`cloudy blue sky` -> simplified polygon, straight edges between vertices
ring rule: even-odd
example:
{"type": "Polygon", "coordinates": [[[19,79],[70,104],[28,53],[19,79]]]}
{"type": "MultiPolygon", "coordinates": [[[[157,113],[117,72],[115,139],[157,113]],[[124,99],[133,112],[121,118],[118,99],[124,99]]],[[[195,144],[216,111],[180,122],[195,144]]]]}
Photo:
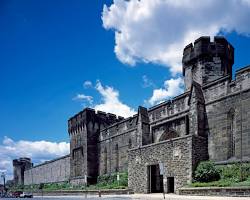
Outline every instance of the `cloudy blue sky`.
{"type": "Polygon", "coordinates": [[[69,149],[67,129],[67,119],[87,106],[127,117],[135,113],[139,105],[150,107],[173,96],[177,95],[183,91],[183,83],[181,75],[181,59],[183,47],[203,35],[224,35],[235,48],[235,60],[234,71],[240,67],[250,64],[249,50],[250,46],[250,0],[147,0],[133,0],[129,1],[119,0],[93,0],[89,1],[49,0],[1,0],[0,5],[0,149],[0,171],[6,171],[10,179],[12,173],[11,160],[16,157],[23,156],[31,156],[36,163],[69,153],[69,149]]]}

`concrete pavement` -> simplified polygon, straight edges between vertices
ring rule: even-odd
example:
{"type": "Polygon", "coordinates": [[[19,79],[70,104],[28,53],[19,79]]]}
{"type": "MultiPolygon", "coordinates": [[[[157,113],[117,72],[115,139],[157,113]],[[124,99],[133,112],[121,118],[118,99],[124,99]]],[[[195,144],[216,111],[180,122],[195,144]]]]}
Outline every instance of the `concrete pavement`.
{"type": "MultiPolygon", "coordinates": [[[[164,194],[134,194],[132,195],[102,195],[102,197],[99,197],[95,195],[89,195],[88,194],[87,199],[94,200],[99,200],[103,199],[108,200],[164,200],[163,195],[164,194]]],[[[172,194],[166,194],[165,197],[166,200],[250,200],[250,197],[236,197],[208,196],[184,196],[172,194]]],[[[56,199],[75,200],[86,199],[85,196],[45,196],[42,198],[45,200],[56,199]]],[[[36,197],[33,199],[42,199],[41,197],[36,197]]]]}

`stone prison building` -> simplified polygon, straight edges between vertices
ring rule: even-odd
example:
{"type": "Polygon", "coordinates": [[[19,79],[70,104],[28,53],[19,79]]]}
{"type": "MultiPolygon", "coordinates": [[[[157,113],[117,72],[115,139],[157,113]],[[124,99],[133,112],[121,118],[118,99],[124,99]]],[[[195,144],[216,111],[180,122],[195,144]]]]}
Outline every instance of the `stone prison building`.
{"type": "Polygon", "coordinates": [[[29,158],[22,158],[13,161],[14,167],[14,179],[16,183],[28,185],[33,184],[69,181],[73,184],[84,184],[85,176],[89,185],[97,182],[97,176],[111,173],[128,171],[128,187],[138,193],[149,193],[165,191],[169,193],[176,192],[179,188],[191,183],[194,170],[199,162],[205,160],[211,160],[218,164],[227,164],[235,162],[250,162],[250,66],[238,69],[233,76],[232,69],[234,62],[234,47],[223,37],[215,36],[211,42],[210,37],[202,37],[184,48],[182,61],[185,89],[184,93],[149,109],[139,106],[137,115],[124,119],[115,115],[87,108],[72,117],[68,121],[68,131],[70,139],[70,154],[63,157],[34,166],[29,158]]]}

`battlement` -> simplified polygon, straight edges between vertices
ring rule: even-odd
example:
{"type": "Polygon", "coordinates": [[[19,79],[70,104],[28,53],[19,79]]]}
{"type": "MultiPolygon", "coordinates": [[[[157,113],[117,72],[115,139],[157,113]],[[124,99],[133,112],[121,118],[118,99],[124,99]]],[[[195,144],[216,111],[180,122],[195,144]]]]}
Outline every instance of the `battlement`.
{"type": "Polygon", "coordinates": [[[24,157],[22,157],[18,159],[14,159],[13,162],[13,168],[14,180],[14,184],[16,185],[21,184],[19,185],[23,185],[24,181],[24,171],[29,169],[33,167],[33,163],[32,163],[30,158],[24,157]]]}
{"type": "Polygon", "coordinates": [[[110,125],[111,124],[118,122],[124,119],[124,118],[120,116],[116,116],[115,114],[103,112],[104,111],[97,111],[91,108],[85,108],[84,110],[78,113],[72,117],[68,120],[68,132],[70,133],[75,130],[80,129],[78,128],[83,127],[86,122],[90,120],[98,121],[102,121],[105,122],[110,125]]]}
{"type": "Polygon", "coordinates": [[[194,80],[201,85],[207,84],[228,75],[232,78],[232,67],[234,63],[234,47],[223,37],[219,36],[215,36],[213,41],[210,40],[210,37],[204,36],[206,37],[201,37],[195,40],[194,44],[191,43],[184,48],[182,61],[183,67],[183,74],[185,83],[186,91],[190,90],[193,79],[194,80]]]}
{"type": "Polygon", "coordinates": [[[219,57],[223,57],[230,61],[233,65],[234,61],[234,48],[225,38],[220,36],[216,36],[214,37],[214,41],[212,42],[208,36],[203,36],[194,41],[194,45],[191,43],[184,48],[182,61],[183,63],[183,72],[185,76],[185,68],[188,64],[196,62],[197,59],[202,58],[206,56],[215,57],[213,56],[219,57]]]}
{"type": "Polygon", "coordinates": [[[13,166],[15,166],[22,165],[27,163],[31,164],[31,159],[26,157],[22,157],[18,159],[14,159],[13,162],[13,166]]]}

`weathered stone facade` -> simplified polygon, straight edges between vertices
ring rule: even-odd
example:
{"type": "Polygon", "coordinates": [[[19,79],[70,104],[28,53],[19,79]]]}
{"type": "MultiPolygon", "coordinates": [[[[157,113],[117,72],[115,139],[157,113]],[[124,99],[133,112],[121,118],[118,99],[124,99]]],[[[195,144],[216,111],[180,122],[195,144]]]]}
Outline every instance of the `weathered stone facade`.
{"type": "Polygon", "coordinates": [[[31,168],[24,171],[24,185],[38,184],[43,183],[57,183],[67,181],[69,180],[70,162],[70,157],[68,154],[67,156],[61,157],[35,166],[31,168]]]}
{"type": "Polygon", "coordinates": [[[148,193],[152,192],[150,186],[149,167],[162,163],[164,169],[163,178],[164,188],[167,193],[167,181],[168,177],[175,177],[175,188],[181,187],[187,183],[190,183],[192,179],[192,172],[195,167],[199,161],[207,159],[207,142],[205,138],[199,136],[191,135],[180,137],[169,140],[164,141],[143,146],[138,148],[132,149],[129,152],[129,166],[128,170],[129,176],[129,188],[137,192],[144,193],[148,193]]]}
{"type": "Polygon", "coordinates": [[[14,159],[13,162],[13,169],[14,169],[13,173],[14,177],[13,180],[16,186],[17,185],[23,185],[24,183],[25,174],[25,170],[26,170],[30,169],[33,165],[33,163],[32,163],[30,158],[21,158],[17,159],[14,159]]]}
{"type": "MultiPolygon", "coordinates": [[[[204,187],[198,188],[181,188],[178,192],[179,195],[183,195],[200,196],[220,196],[239,197],[250,197],[250,187],[204,187]]],[[[225,198],[226,200],[226,197],[225,198]]]]}
{"type": "Polygon", "coordinates": [[[227,163],[241,161],[250,161],[250,66],[237,70],[235,81],[232,77],[232,66],[234,62],[234,49],[225,38],[215,37],[212,43],[209,37],[202,37],[186,47],[183,53],[183,71],[185,86],[185,92],[177,97],[148,109],[139,106],[137,114],[127,119],[106,113],[87,108],[68,120],[68,130],[70,138],[69,181],[74,184],[84,184],[86,178],[88,183],[95,183],[97,176],[109,173],[127,171],[129,175],[129,187],[136,192],[158,192],[164,190],[168,192],[173,192],[192,181],[192,174],[199,161],[209,159],[219,163],[227,163]]]}

